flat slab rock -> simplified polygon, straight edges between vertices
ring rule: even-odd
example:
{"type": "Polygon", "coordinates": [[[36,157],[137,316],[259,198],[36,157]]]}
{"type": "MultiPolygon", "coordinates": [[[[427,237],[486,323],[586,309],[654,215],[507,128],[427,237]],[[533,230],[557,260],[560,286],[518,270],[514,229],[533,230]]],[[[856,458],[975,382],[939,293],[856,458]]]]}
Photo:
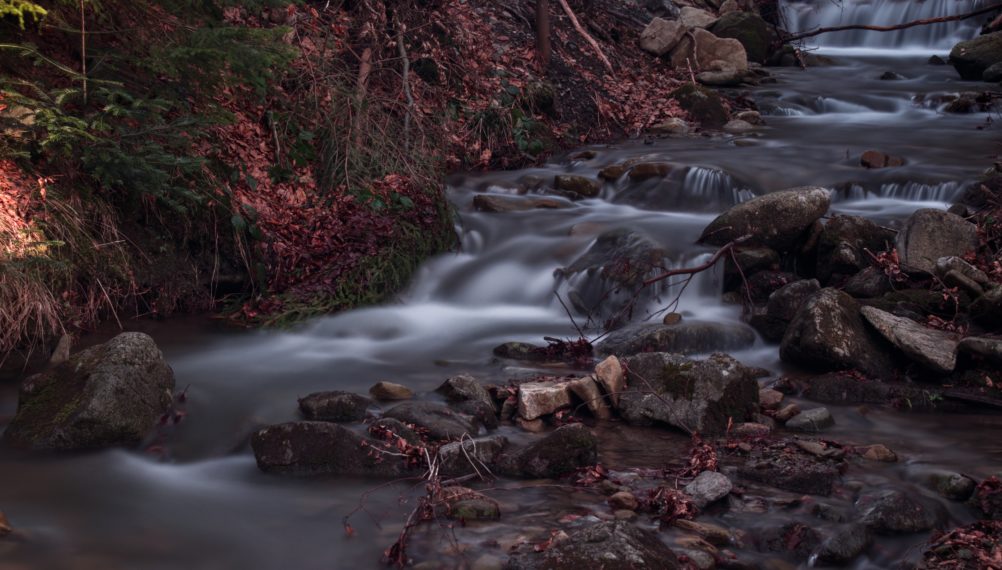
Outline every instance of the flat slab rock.
{"type": "Polygon", "coordinates": [[[553,544],[542,553],[536,553],[530,545],[517,551],[508,561],[505,568],[509,570],[582,570],[592,568],[600,568],[610,570],[622,570],[646,568],[668,570],[674,570],[682,567],[675,553],[653,532],[622,521],[611,521],[599,523],[571,533],[568,537],[553,544]]]}
{"type": "Polygon", "coordinates": [[[251,443],[259,469],[268,473],[303,475],[327,474],[387,478],[400,477],[406,470],[406,465],[399,457],[382,455],[372,448],[370,442],[365,436],[335,423],[319,421],[298,421],[265,427],[254,434],[251,443]]]}
{"type": "Polygon", "coordinates": [[[912,360],[921,364],[937,372],[948,373],[955,369],[958,341],[954,335],[923,326],[913,320],[897,316],[874,307],[864,306],[860,311],[870,324],[885,338],[912,360]]]}
{"type": "Polygon", "coordinates": [[[754,450],[744,464],[738,468],[738,473],[741,478],[792,492],[826,496],[831,495],[835,482],[839,479],[844,463],[839,460],[815,457],[806,453],[796,446],[777,443],[766,448],[754,450]]]}
{"type": "Polygon", "coordinates": [[[596,353],[601,356],[616,355],[622,357],[648,352],[660,352],[686,354],[708,353],[718,351],[736,350],[751,346],[755,339],[755,333],[750,327],[704,321],[685,321],[674,325],[650,324],[631,325],[614,331],[595,346],[596,353]]]}

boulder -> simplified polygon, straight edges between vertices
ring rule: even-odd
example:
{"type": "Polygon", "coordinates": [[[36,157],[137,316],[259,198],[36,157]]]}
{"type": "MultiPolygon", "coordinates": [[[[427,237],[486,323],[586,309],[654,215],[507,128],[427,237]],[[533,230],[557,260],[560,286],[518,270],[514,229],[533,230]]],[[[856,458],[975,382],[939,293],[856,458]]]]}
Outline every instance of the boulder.
{"type": "Polygon", "coordinates": [[[850,563],[867,549],[872,541],[872,536],[867,527],[861,524],[853,523],[840,526],[828,532],[817,553],[817,561],[824,565],[844,566],[850,563]]]}
{"type": "Polygon", "coordinates": [[[969,477],[959,473],[949,472],[942,472],[940,473],[934,473],[930,478],[931,486],[942,496],[948,499],[958,501],[966,501],[972,496],[978,484],[969,477]]]}
{"type": "Polygon", "coordinates": [[[508,442],[507,438],[496,435],[474,439],[465,439],[461,441],[449,443],[440,447],[438,452],[439,470],[442,475],[449,478],[460,477],[475,473],[490,473],[508,442]]]}
{"type": "Polygon", "coordinates": [[[735,118],[745,121],[756,126],[762,126],[766,124],[760,112],[752,110],[746,110],[736,114],[735,118]]]}
{"type": "Polygon", "coordinates": [[[637,425],[652,425],[659,422],[704,435],[713,435],[725,433],[729,424],[752,420],[758,407],[758,371],[745,366],[728,355],[715,354],[704,360],[694,361],[677,354],[657,353],[645,353],[624,359],[627,371],[628,389],[620,396],[619,413],[629,423],[637,425]]]}
{"type": "Polygon", "coordinates": [[[732,11],[721,16],[709,29],[716,36],[722,38],[732,38],[738,40],[744,47],[748,60],[764,64],[771,54],[774,35],[771,31],[769,25],[756,13],[752,12],[732,11]]]}
{"type": "MultiPolygon", "coordinates": [[[[702,71],[696,74],[696,79],[700,84],[712,87],[735,87],[741,84],[745,80],[747,72],[742,70],[725,69],[721,70],[716,70],[702,71]]],[[[744,121],[730,121],[723,126],[723,131],[734,134],[741,134],[749,132],[755,128],[744,121]]]]}
{"type": "Polygon", "coordinates": [[[955,369],[958,340],[955,336],[947,332],[926,327],[910,319],[899,317],[876,308],[863,306],[860,311],[866,319],[883,337],[900,350],[910,359],[938,373],[949,373],[955,369]]]}
{"type": "Polygon", "coordinates": [[[784,252],[796,246],[804,232],[826,213],[831,203],[831,196],[827,189],[820,187],[801,187],[768,194],[737,204],[720,215],[706,227],[698,241],[705,244],[720,246],[747,235],[753,236],[745,245],[761,245],[784,252]]]}
{"type": "Polygon", "coordinates": [[[731,492],[733,485],[728,477],[718,472],[712,471],[703,471],[688,484],[683,489],[685,493],[692,497],[694,503],[698,508],[703,509],[708,505],[725,497],[731,492]]]}
{"type": "Polygon", "coordinates": [[[964,80],[982,80],[985,71],[993,65],[1002,61],[1002,32],[995,32],[957,43],[950,52],[949,61],[964,80]]]}
{"type": "Polygon", "coordinates": [[[878,462],[893,463],[898,461],[898,456],[894,451],[882,444],[875,444],[858,448],[855,450],[860,453],[862,457],[869,460],[878,462]]]}
{"type": "Polygon", "coordinates": [[[821,407],[805,410],[796,415],[786,422],[785,427],[790,430],[804,432],[820,432],[836,424],[830,412],[827,408],[821,407]]]}
{"type": "Polygon", "coordinates": [[[526,420],[534,420],[543,416],[552,414],[559,410],[570,406],[571,399],[567,381],[547,381],[545,382],[527,382],[520,385],[518,389],[517,399],[518,405],[518,416],[526,420]]]}
{"type": "Polygon", "coordinates": [[[500,519],[501,514],[498,502],[474,490],[459,486],[448,486],[441,490],[440,501],[437,505],[440,516],[466,523],[476,521],[496,521],[500,519]]]}
{"type": "Polygon", "coordinates": [[[531,478],[555,478],[572,472],[580,468],[594,465],[597,460],[597,439],[586,426],[579,424],[571,424],[559,428],[542,438],[520,449],[504,453],[498,460],[499,469],[503,474],[514,477],[531,478]]]}
{"type": "Polygon", "coordinates": [[[443,404],[432,402],[405,402],[385,411],[384,417],[391,418],[427,429],[429,438],[442,440],[451,439],[459,439],[466,435],[475,437],[478,432],[478,422],[472,417],[458,412],[443,404]]]}
{"type": "Polygon", "coordinates": [[[270,473],[304,475],[326,474],[369,477],[392,478],[401,476],[407,469],[406,462],[395,457],[384,455],[373,449],[378,443],[338,424],[329,422],[299,421],[265,427],[252,436],[251,443],[259,470],[270,473]]]}
{"type": "Polygon", "coordinates": [[[785,397],[783,393],[777,390],[769,388],[759,389],[759,400],[762,408],[768,410],[774,410],[779,408],[785,397]]]}
{"type": "Polygon", "coordinates": [[[649,128],[649,131],[654,134],[665,135],[679,135],[679,136],[688,134],[691,129],[688,123],[684,119],[673,117],[665,120],[649,128]]]}
{"type": "Polygon", "coordinates": [[[830,288],[826,288],[813,295],[800,308],[787,329],[780,346],[781,360],[819,371],[858,370],[878,378],[890,374],[895,367],[892,359],[868,329],[860,313],[860,304],[846,293],[830,288]]]}
{"type": "Polygon", "coordinates": [[[544,347],[528,343],[518,342],[507,342],[493,348],[492,352],[496,357],[527,362],[545,362],[549,360],[544,347]]]}
{"type": "Polygon", "coordinates": [[[728,112],[719,96],[713,90],[690,83],[676,89],[670,93],[669,97],[677,101],[679,105],[687,114],[690,119],[699,123],[701,127],[710,129],[722,127],[728,120],[728,112]]]}
{"type": "Polygon", "coordinates": [[[766,341],[777,342],[781,341],[790,323],[803,303],[822,288],[816,279],[794,281],[781,287],[769,295],[765,313],[753,315],[748,322],[758,331],[766,341]]]}
{"type": "Polygon", "coordinates": [[[347,422],[359,421],[365,418],[369,407],[374,406],[374,402],[370,399],[357,394],[340,391],[329,391],[311,394],[298,400],[299,408],[304,418],[308,420],[320,421],[347,422]]]}
{"type": "Polygon", "coordinates": [[[875,266],[865,268],[846,280],[842,288],[847,294],[859,299],[869,299],[883,296],[892,290],[892,284],[887,274],[882,270],[875,266]]]}
{"type": "Polygon", "coordinates": [[[27,378],[20,388],[17,412],[3,433],[4,440],[19,448],[57,450],[90,449],[122,445],[131,446],[140,443],[157,425],[163,414],[168,411],[173,401],[174,374],[151,337],[143,333],[131,332],[120,334],[105,343],[81,351],[55,367],[27,378]]]}
{"type": "Polygon", "coordinates": [[[612,414],[606,399],[603,395],[596,378],[592,376],[585,376],[567,382],[568,390],[580,400],[591,413],[595,417],[599,419],[610,419],[612,414]]]}
{"type": "Polygon", "coordinates": [[[687,29],[694,28],[706,28],[712,25],[718,18],[708,11],[690,6],[681,7],[677,21],[682,27],[687,29]]]}
{"type": "Polygon", "coordinates": [[[922,532],[933,529],[942,519],[938,511],[899,490],[887,490],[863,494],[857,501],[856,507],[860,514],[860,521],[873,531],[880,534],[898,534],[922,532]]]}
{"type": "Polygon", "coordinates": [[[770,248],[760,247],[743,247],[739,246],[733,250],[734,256],[727,256],[724,270],[725,290],[731,290],[743,284],[743,280],[760,271],[775,270],[779,267],[780,259],[779,254],[770,248]]]}
{"type": "Polygon", "coordinates": [[[506,570],[579,570],[590,568],[609,570],[627,570],[645,568],[657,568],[661,570],[676,570],[682,568],[675,553],[652,531],[640,528],[626,521],[610,521],[599,523],[574,532],[565,538],[554,542],[540,554],[530,546],[523,547],[510,557],[505,566],[506,570]]]}
{"type": "Polygon", "coordinates": [[[895,233],[859,216],[833,215],[824,226],[819,236],[817,250],[816,274],[821,282],[827,284],[834,275],[852,275],[871,264],[871,258],[867,251],[875,254],[888,250],[895,241],[895,233]]]}
{"type": "Polygon", "coordinates": [[[474,209],[484,212],[497,213],[505,213],[525,211],[540,209],[556,209],[571,208],[573,204],[565,200],[549,197],[532,197],[510,196],[491,194],[480,194],[474,197],[473,203],[474,209]]]}
{"type": "Polygon", "coordinates": [[[985,286],[990,285],[991,281],[987,274],[972,265],[960,257],[954,256],[946,256],[936,260],[935,270],[937,275],[944,278],[951,273],[959,274],[981,286],[985,286]]]}
{"type": "Polygon", "coordinates": [[[977,321],[989,327],[997,327],[1002,326],[1002,286],[996,286],[979,297],[971,304],[970,313],[977,321]]]}
{"type": "Polygon", "coordinates": [[[976,355],[989,360],[997,364],[1002,363],[1002,339],[985,337],[968,337],[961,340],[958,345],[958,351],[969,354],[976,355]]]}
{"type": "Polygon", "coordinates": [[[597,197],[601,189],[601,183],[596,180],[582,176],[569,175],[556,175],[554,182],[554,186],[556,190],[566,192],[579,197],[590,198],[597,197]]]}
{"type": "MultiPolygon", "coordinates": [[[[731,134],[744,134],[756,130],[755,126],[743,120],[738,119],[734,119],[725,124],[722,130],[731,134]]],[[[706,83],[704,80],[700,82],[706,83]]],[[[703,72],[706,73],[713,73],[711,72],[703,72]]]]}
{"type": "Polygon", "coordinates": [[[818,402],[840,404],[859,404],[864,403],[894,405],[914,410],[936,410],[944,408],[941,391],[919,385],[865,380],[844,373],[830,373],[810,378],[802,396],[818,402]]]}
{"type": "Polygon", "coordinates": [[[929,273],[934,273],[937,261],[943,256],[961,256],[976,249],[978,242],[976,226],[962,218],[944,211],[932,209],[920,209],[911,215],[898,233],[896,245],[902,265],[929,273]]]}
{"type": "Polygon", "coordinates": [[[641,33],[639,45],[644,50],[657,56],[662,56],[670,52],[684,35],[686,31],[685,27],[678,22],[654,17],[641,33]]]}
{"type": "Polygon", "coordinates": [[[826,496],[831,495],[834,485],[840,475],[840,464],[837,460],[812,456],[801,450],[794,449],[781,443],[759,450],[755,450],[742,466],[738,467],[738,474],[741,478],[792,492],[826,496]]]}
{"type": "Polygon", "coordinates": [[[672,164],[664,162],[640,162],[633,166],[629,171],[629,177],[632,182],[640,182],[651,179],[659,178],[665,178],[672,171],[672,164]]]}
{"type": "Polygon", "coordinates": [[[414,394],[411,389],[400,384],[383,381],[379,381],[369,389],[370,396],[379,401],[390,401],[407,400],[413,398],[414,394]]]}
{"type": "Polygon", "coordinates": [[[723,350],[733,350],[750,347],[754,342],[755,338],[754,332],[749,328],[741,325],[706,321],[686,320],[680,323],[672,325],[656,324],[635,324],[613,331],[595,346],[595,353],[600,356],[616,355],[626,356],[647,352],[667,352],[685,354],[707,353],[723,350]]]}
{"type": "Polygon", "coordinates": [[[744,72],[748,70],[748,59],[745,50],[740,41],[730,38],[719,38],[709,31],[697,28],[690,34],[683,36],[670,54],[671,65],[676,69],[687,70],[691,67],[695,71],[723,71],[727,70],[744,72]]]}
{"type": "Polygon", "coordinates": [[[597,364],[595,370],[595,376],[597,381],[608,395],[609,401],[614,407],[618,407],[620,394],[626,388],[625,379],[625,373],[617,356],[609,356],[604,360],[597,364]]]}
{"type": "Polygon", "coordinates": [[[990,83],[997,83],[1002,82],[1002,61],[995,63],[986,68],[982,75],[982,81],[990,83]]]}
{"type": "Polygon", "coordinates": [[[488,390],[478,381],[472,376],[468,374],[461,374],[449,378],[435,390],[439,394],[443,395],[448,402],[457,403],[470,401],[475,402],[482,402],[489,406],[491,409],[495,409],[495,403],[488,390]]]}

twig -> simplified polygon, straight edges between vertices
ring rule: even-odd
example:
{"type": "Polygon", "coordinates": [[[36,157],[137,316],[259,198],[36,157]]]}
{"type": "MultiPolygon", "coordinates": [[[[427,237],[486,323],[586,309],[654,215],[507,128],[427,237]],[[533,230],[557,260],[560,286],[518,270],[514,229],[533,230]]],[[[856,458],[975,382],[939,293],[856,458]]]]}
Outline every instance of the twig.
{"type": "Polygon", "coordinates": [[[584,333],[580,326],[576,322],[574,318],[569,309],[562,299],[558,292],[554,289],[554,294],[557,299],[560,303],[568,317],[578,333],[580,338],[586,338],[584,333]]]}
{"type": "Polygon", "coordinates": [[[410,63],[404,42],[404,24],[397,18],[397,37],[398,49],[402,62],[402,84],[403,90],[407,99],[407,111],[405,115],[404,131],[405,143],[405,149],[409,151],[410,147],[410,129],[413,110],[415,106],[415,102],[411,90],[409,80],[410,63]]]}
{"type": "Polygon", "coordinates": [[[613,67],[611,63],[605,55],[598,44],[581,25],[573,11],[568,4],[566,0],[559,0],[561,6],[576,30],[592,47],[609,72],[613,72],[613,67]]]}
{"type": "Polygon", "coordinates": [[[704,271],[714,266],[724,254],[728,253],[735,247],[751,239],[752,235],[744,235],[726,244],[717,250],[711,258],[703,264],[694,267],[682,268],[670,270],[649,279],[643,282],[642,287],[646,287],[676,275],[690,275],[704,271]]]}
{"type": "Polygon", "coordinates": [[[998,10],[1002,8],[1002,3],[998,3],[967,13],[951,16],[922,19],[904,23],[887,26],[861,25],[851,25],[831,27],[825,27],[785,36],[782,41],[786,43],[820,35],[826,33],[853,30],[865,30],[883,32],[900,30],[913,27],[947,22],[964,20],[998,10]]]}

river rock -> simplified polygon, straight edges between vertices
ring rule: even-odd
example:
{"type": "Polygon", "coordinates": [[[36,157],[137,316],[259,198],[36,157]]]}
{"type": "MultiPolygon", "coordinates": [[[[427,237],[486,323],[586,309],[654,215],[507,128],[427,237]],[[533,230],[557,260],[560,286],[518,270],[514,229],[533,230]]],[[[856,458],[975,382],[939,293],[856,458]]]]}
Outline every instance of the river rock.
{"type": "Polygon", "coordinates": [[[863,306],[860,311],[866,319],[880,334],[901,351],[910,359],[939,373],[949,373],[955,369],[958,340],[950,333],[923,326],[910,319],[900,317],[873,307],[863,306]]]}
{"type": "Polygon", "coordinates": [[[496,357],[527,362],[545,362],[549,360],[544,347],[528,343],[518,342],[507,342],[493,348],[492,352],[496,357]]]}
{"type": "Polygon", "coordinates": [[[691,320],[685,320],[675,325],[653,324],[637,324],[628,326],[610,333],[594,347],[599,356],[615,355],[626,356],[647,352],[667,352],[684,354],[708,353],[713,351],[734,350],[748,347],[754,343],[755,335],[751,329],[743,325],[691,320]]]}
{"type": "Polygon", "coordinates": [[[745,235],[752,235],[751,242],[785,252],[797,244],[801,235],[828,211],[832,197],[827,189],[819,187],[801,187],[764,195],[736,205],[721,214],[706,227],[698,241],[711,245],[722,246],[745,235]]]}
{"type": "Polygon", "coordinates": [[[508,476],[527,478],[555,478],[572,472],[580,468],[594,465],[597,460],[597,439],[586,426],[579,424],[571,424],[559,428],[542,438],[521,449],[503,453],[498,463],[500,471],[508,476]]]}
{"type": "Polygon", "coordinates": [[[866,550],[872,542],[872,536],[869,530],[865,525],[854,523],[838,526],[828,533],[817,553],[817,561],[822,564],[827,565],[841,566],[849,564],[866,550]]]}
{"type": "Polygon", "coordinates": [[[991,360],[997,364],[1002,362],[1002,339],[998,338],[980,337],[968,337],[961,340],[958,344],[958,350],[964,353],[976,355],[991,360]]]}
{"type": "Polygon", "coordinates": [[[682,27],[687,29],[696,28],[707,28],[719,19],[711,13],[705,10],[689,6],[681,7],[677,21],[682,27]]]}
{"type": "Polygon", "coordinates": [[[850,375],[839,373],[830,373],[811,378],[802,396],[818,402],[837,404],[860,404],[864,403],[896,405],[915,410],[935,410],[943,407],[941,390],[914,384],[890,383],[873,380],[862,380],[850,375]]]}
{"type": "Polygon", "coordinates": [[[1002,61],[995,63],[986,68],[982,75],[982,81],[990,83],[997,83],[1002,82],[1002,61]]]}
{"type": "Polygon", "coordinates": [[[876,377],[887,375],[894,369],[893,361],[876,339],[872,337],[860,313],[860,305],[855,299],[838,290],[826,288],[813,295],[801,306],[787,330],[780,347],[781,359],[813,370],[832,371],[855,369],[876,377]]]}
{"type": "Polygon", "coordinates": [[[738,40],[744,47],[748,60],[764,64],[771,54],[774,35],[765,21],[758,14],[753,12],[733,11],[721,16],[709,29],[716,36],[722,38],[732,38],[738,40]]]}
{"type": "Polygon", "coordinates": [[[856,507],[860,514],[860,521],[873,531],[880,534],[898,534],[922,532],[930,530],[935,527],[941,518],[936,511],[923,503],[898,490],[887,490],[863,494],[857,501],[856,507]]]}
{"type": "Polygon", "coordinates": [[[995,32],[957,43],[950,52],[949,61],[964,80],[982,80],[985,71],[991,66],[1002,61],[1002,32],[995,32]]]}
{"type": "MultiPolygon", "coordinates": [[[[735,119],[726,123],[722,129],[724,131],[731,134],[743,134],[756,130],[755,126],[741,119],[735,119]]],[[[705,85],[708,82],[702,81],[705,85]]],[[[703,72],[707,74],[712,72],[703,72]]]]}
{"type": "Polygon", "coordinates": [[[972,496],[978,484],[970,477],[957,473],[945,472],[943,473],[935,473],[930,478],[931,485],[939,494],[948,499],[958,501],[965,501],[972,496]]]}
{"type": "Polygon", "coordinates": [[[738,40],[729,38],[719,38],[709,31],[697,28],[690,33],[682,37],[670,54],[670,60],[673,67],[679,70],[687,70],[691,67],[695,72],[708,71],[735,71],[744,72],[748,70],[747,55],[743,46],[738,40]],[[695,52],[692,46],[695,38],[695,52]]]}
{"type": "Polygon", "coordinates": [[[887,154],[876,150],[868,150],[863,152],[860,158],[860,165],[869,169],[879,169],[889,167],[896,167],[903,166],[905,162],[904,158],[887,154]]]}
{"type": "Polygon", "coordinates": [[[644,50],[657,56],[665,55],[673,49],[686,32],[686,28],[678,22],[654,17],[641,33],[639,46],[644,50]]]}
{"type": "MultiPolygon", "coordinates": [[[[696,79],[700,84],[711,87],[735,87],[741,84],[747,76],[747,72],[743,70],[724,69],[722,70],[714,70],[702,71],[696,74],[696,79]]],[[[743,134],[754,130],[754,127],[745,121],[733,120],[726,123],[722,129],[726,132],[733,134],[743,134]]]]}
{"type": "Polygon", "coordinates": [[[534,420],[543,416],[552,414],[559,410],[570,406],[571,399],[567,381],[547,381],[545,382],[526,382],[519,386],[517,397],[519,416],[526,420],[534,420]]]}
{"type": "Polygon", "coordinates": [[[702,128],[711,129],[722,127],[728,120],[728,112],[718,94],[708,88],[688,83],[671,92],[669,97],[677,101],[679,105],[687,114],[690,119],[699,123],[702,128]]]}
{"type": "Polygon", "coordinates": [[[778,269],[780,261],[779,253],[769,248],[759,247],[739,247],[733,249],[734,253],[733,260],[729,255],[725,263],[724,275],[725,279],[725,290],[731,290],[744,283],[742,279],[761,271],[778,269]]]}
{"type": "Polygon", "coordinates": [[[712,471],[703,471],[688,484],[683,489],[685,493],[692,497],[694,503],[701,509],[712,503],[725,497],[731,492],[733,485],[728,477],[718,472],[712,471]]]}
{"type": "Polygon", "coordinates": [[[877,297],[881,297],[892,290],[892,285],[888,276],[879,267],[871,266],[863,269],[848,279],[844,284],[842,288],[846,293],[858,299],[869,299],[877,297]]]}
{"type": "Polygon", "coordinates": [[[611,411],[608,404],[599,387],[597,380],[592,376],[585,376],[567,382],[568,390],[584,404],[594,417],[602,420],[611,418],[611,411]]]}
{"type": "Polygon", "coordinates": [[[830,412],[827,408],[822,407],[804,410],[787,421],[785,427],[791,430],[803,432],[819,432],[835,425],[835,421],[830,412]]]}
{"type": "Polygon", "coordinates": [[[298,400],[299,408],[304,418],[308,420],[320,421],[347,422],[359,421],[365,418],[369,407],[374,406],[374,402],[370,399],[360,395],[341,391],[329,391],[311,394],[298,400]]]}
{"type": "Polygon", "coordinates": [[[574,195],[586,198],[592,198],[598,196],[601,189],[601,183],[596,180],[582,176],[581,175],[556,175],[554,182],[554,186],[556,190],[570,193],[574,195]]]}
{"type": "Polygon", "coordinates": [[[646,568],[657,568],[661,570],[676,570],[682,568],[675,553],[654,532],[640,528],[626,521],[610,521],[596,524],[574,532],[564,539],[554,543],[540,554],[530,546],[524,547],[510,557],[505,568],[509,570],[582,570],[588,568],[600,568],[608,570],[622,570],[646,568]]]}
{"type": "Polygon", "coordinates": [[[466,435],[475,437],[478,432],[478,422],[472,417],[458,412],[443,404],[435,402],[405,402],[385,411],[384,417],[392,418],[424,428],[428,430],[428,436],[433,439],[458,439],[466,435]]]}
{"type": "Polygon", "coordinates": [[[834,215],[824,226],[818,240],[817,252],[816,273],[821,282],[827,284],[834,275],[852,275],[871,264],[871,258],[867,251],[875,254],[888,250],[895,240],[895,233],[859,216],[834,215]]]}
{"type": "Polygon", "coordinates": [[[474,473],[486,474],[490,473],[508,442],[507,438],[499,435],[473,439],[465,439],[461,441],[449,443],[440,447],[438,452],[439,468],[441,474],[446,477],[460,477],[474,473]]]}
{"type": "Polygon", "coordinates": [[[898,234],[896,244],[902,265],[917,269],[927,273],[934,273],[937,261],[943,256],[961,256],[976,249],[978,241],[976,226],[960,217],[941,210],[929,209],[920,209],[910,216],[898,234]]]}
{"type": "Polygon", "coordinates": [[[728,355],[715,354],[704,360],[694,361],[677,354],[651,352],[637,355],[625,359],[629,388],[620,396],[619,413],[627,422],[637,425],[651,425],[657,422],[665,423],[687,431],[707,435],[724,434],[730,422],[737,423],[753,419],[758,403],[757,371],[743,365],[728,355]]]}
{"type": "Polygon", "coordinates": [[[496,521],[500,519],[501,515],[499,503],[483,494],[468,488],[459,486],[448,486],[441,489],[441,500],[439,504],[440,515],[450,519],[466,522],[479,521],[496,521]]]}
{"type": "Polygon", "coordinates": [[[270,473],[305,475],[326,474],[371,477],[392,478],[401,476],[406,470],[405,462],[396,457],[382,454],[374,449],[375,442],[338,424],[329,422],[300,421],[269,426],[258,431],[252,436],[251,443],[259,470],[270,473]]]}
{"type": "Polygon", "coordinates": [[[17,412],[4,432],[3,439],[16,447],[32,449],[62,450],[89,449],[123,445],[130,446],[140,443],[156,426],[160,418],[172,405],[175,380],[173,372],[151,337],[143,333],[129,332],[120,334],[105,343],[81,351],[55,367],[27,378],[20,388],[17,412]]]}
{"type": "Polygon", "coordinates": [[[772,292],[769,296],[764,314],[756,314],[750,318],[749,323],[767,340],[771,342],[777,342],[781,341],[790,323],[802,304],[821,289],[820,285],[816,279],[794,281],[772,292]]]}
{"type": "Polygon", "coordinates": [[[505,213],[527,211],[539,209],[561,209],[573,207],[572,202],[551,197],[521,197],[490,194],[480,194],[474,197],[473,203],[474,209],[484,212],[495,213],[505,213]]]}
{"type": "Polygon", "coordinates": [[[783,393],[777,390],[769,388],[759,389],[759,400],[761,408],[768,410],[774,410],[779,408],[785,397],[783,393]]]}
{"type": "Polygon", "coordinates": [[[681,118],[673,117],[665,120],[651,127],[649,131],[654,134],[665,135],[675,135],[680,136],[688,134],[691,128],[688,122],[681,118]]]}
{"type": "Polygon", "coordinates": [[[979,297],[971,304],[970,311],[971,316],[984,325],[991,327],[997,327],[1002,326],[1002,286],[996,286],[979,297]]]}
{"type": "Polygon", "coordinates": [[[882,444],[874,444],[867,446],[856,448],[862,457],[871,461],[890,463],[898,462],[898,456],[893,450],[882,444]]]}
{"type": "Polygon", "coordinates": [[[835,458],[814,457],[798,449],[793,449],[780,443],[764,449],[754,450],[744,464],[738,468],[738,473],[741,478],[792,492],[826,496],[831,494],[835,483],[840,475],[840,462],[835,458]]]}
{"type": "Polygon", "coordinates": [[[435,390],[439,394],[443,395],[448,402],[456,403],[469,401],[476,402],[482,402],[487,405],[492,409],[495,409],[495,403],[488,390],[478,381],[472,376],[468,374],[461,374],[449,378],[435,390]]]}
{"type": "Polygon", "coordinates": [[[959,257],[955,256],[946,256],[940,258],[936,261],[935,270],[937,275],[942,277],[953,271],[961,274],[982,286],[991,284],[991,280],[986,273],[970,264],[970,263],[959,257]]]}
{"type": "Polygon", "coordinates": [[[379,401],[395,401],[412,399],[414,395],[413,391],[409,388],[400,384],[384,381],[380,381],[373,385],[369,390],[370,395],[375,399],[379,401]]]}
{"type": "Polygon", "coordinates": [[[610,356],[597,364],[595,370],[595,377],[604,390],[613,406],[618,408],[619,404],[620,393],[625,389],[625,374],[618,357],[614,356],[610,356]]]}

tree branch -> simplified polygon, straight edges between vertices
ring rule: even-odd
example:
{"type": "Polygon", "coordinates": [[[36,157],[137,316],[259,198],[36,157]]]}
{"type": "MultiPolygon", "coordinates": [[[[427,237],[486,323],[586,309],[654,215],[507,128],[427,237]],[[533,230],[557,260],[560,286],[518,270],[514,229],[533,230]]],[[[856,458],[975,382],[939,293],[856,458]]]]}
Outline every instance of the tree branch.
{"type": "Polygon", "coordinates": [[[576,30],[590,45],[594,50],[609,72],[613,72],[613,68],[611,63],[605,55],[598,44],[581,25],[576,16],[568,4],[566,0],[558,0],[576,30]]]}
{"type": "Polygon", "coordinates": [[[744,235],[720,247],[708,261],[698,266],[670,270],[648,279],[643,282],[642,288],[644,288],[674,276],[681,275],[692,275],[709,269],[715,265],[723,255],[728,253],[735,247],[751,239],[752,235],[744,235]]]}
{"type": "Polygon", "coordinates": [[[990,6],[959,15],[933,18],[922,19],[900,24],[886,26],[864,25],[852,25],[818,28],[814,30],[787,35],[781,41],[786,43],[820,35],[826,33],[853,30],[865,30],[883,32],[900,30],[914,27],[967,19],[1002,9],[1002,3],[996,3],[990,6]]]}

